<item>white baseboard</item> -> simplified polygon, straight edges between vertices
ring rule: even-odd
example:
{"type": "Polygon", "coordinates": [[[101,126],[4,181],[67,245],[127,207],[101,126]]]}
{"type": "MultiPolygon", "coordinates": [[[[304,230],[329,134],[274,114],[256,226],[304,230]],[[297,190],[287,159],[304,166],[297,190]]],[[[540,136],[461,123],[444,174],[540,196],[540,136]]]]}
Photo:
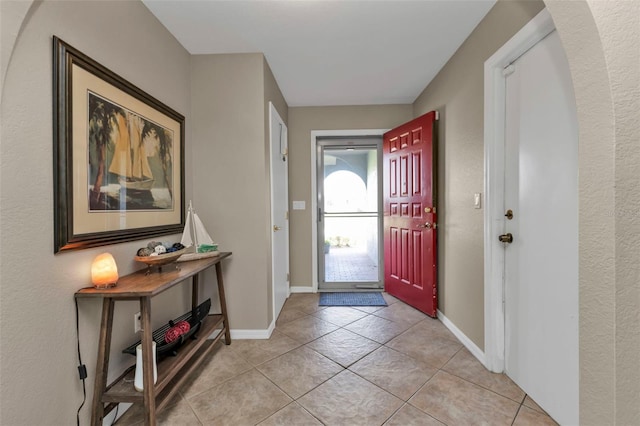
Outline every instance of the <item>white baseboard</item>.
{"type": "Polygon", "coordinates": [[[260,329],[250,330],[242,329],[230,330],[232,340],[236,340],[263,339],[269,339],[272,333],[275,328],[275,319],[267,329],[260,329]]]}
{"type": "MultiPolygon", "coordinates": [[[[265,339],[269,339],[272,333],[275,328],[275,321],[274,319],[267,329],[253,329],[255,330],[247,329],[231,329],[230,331],[231,339],[234,340],[265,339]]],[[[214,332],[207,338],[212,340],[216,338],[220,332],[220,330],[214,330],[214,332]]]]}
{"type": "Polygon", "coordinates": [[[313,287],[309,286],[310,287],[304,286],[294,286],[290,287],[290,293],[314,293],[317,291],[314,291],[313,287]]]}
{"type": "Polygon", "coordinates": [[[486,366],[485,359],[485,355],[483,351],[470,339],[452,322],[439,310],[437,312],[437,317],[461,342],[482,364],[486,366]]]}

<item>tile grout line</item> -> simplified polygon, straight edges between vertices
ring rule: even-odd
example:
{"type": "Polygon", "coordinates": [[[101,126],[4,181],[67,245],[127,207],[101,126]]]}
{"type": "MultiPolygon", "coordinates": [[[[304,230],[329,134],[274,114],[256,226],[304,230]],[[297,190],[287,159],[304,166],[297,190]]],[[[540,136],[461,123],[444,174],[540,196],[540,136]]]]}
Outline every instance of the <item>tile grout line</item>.
{"type": "MultiPolygon", "coordinates": [[[[428,384],[438,372],[443,372],[447,374],[450,374],[466,382],[491,392],[501,397],[517,403],[517,402],[493,390],[465,379],[443,369],[458,353],[464,349],[464,347],[459,340],[446,339],[461,345],[462,346],[445,361],[440,367],[436,367],[426,364],[430,367],[436,369],[436,374],[433,375],[408,398],[404,403],[416,408],[422,412],[439,421],[441,421],[434,417],[429,413],[418,408],[409,403],[409,400],[414,396],[428,384]]],[[[404,353],[386,345],[390,341],[405,334],[420,323],[427,320],[429,318],[425,318],[411,325],[408,329],[381,345],[387,348],[398,352],[416,361],[420,361],[408,354],[404,353]]],[[[371,315],[394,322],[392,319],[387,318],[375,315],[375,312],[370,314],[371,315]]],[[[519,408],[514,419],[515,420],[520,408],[519,408]]],[[[385,421],[389,421],[390,417],[385,421]]],[[[366,378],[362,377],[364,379],[368,381],[366,378]]]]}
{"type": "MultiPolygon", "coordinates": [[[[371,317],[381,318],[391,322],[396,322],[390,319],[376,314],[377,311],[371,312],[360,311],[366,314],[362,317],[342,325],[336,324],[316,316],[317,311],[310,313],[300,310],[305,316],[294,319],[288,322],[295,321],[305,317],[310,316],[333,325],[337,328],[314,339],[309,342],[303,343],[281,331],[280,332],[300,345],[288,351],[258,365],[260,365],[299,348],[307,345],[338,330],[342,329],[371,341],[379,345],[376,349],[373,350],[347,365],[346,367],[334,361],[330,358],[312,348],[309,348],[320,355],[337,364],[341,367],[342,370],[328,378],[298,398],[293,398],[291,400],[308,412],[298,401],[301,398],[339,374],[347,370],[384,392],[389,394],[402,401],[402,405],[393,412],[385,421],[390,419],[400,410],[406,405],[417,408],[408,402],[412,398],[432,380],[435,374],[430,377],[430,378],[405,400],[396,396],[390,392],[371,382],[364,377],[354,371],[350,370],[351,367],[364,358],[383,347],[400,353],[416,361],[423,362],[403,352],[386,345],[391,341],[405,334],[428,318],[424,318],[416,322],[411,324],[408,328],[397,335],[387,340],[383,343],[376,341],[355,331],[345,328],[357,321],[371,317]]],[[[462,346],[439,367],[427,366],[436,370],[436,374],[441,371],[456,377],[470,384],[489,391],[497,395],[517,403],[517,402],[497,392],[470,381],[446,370],[443,368],[464,348],[462,346]]],[[[273,382],[254,366],[258,372],[264,376],[280,390],[290,397],[286,392],[273,382]]],[[[526,393],[519,406],[513,421],[519,413],[526,397],[526,393]]],[[[430,414],[419,409],[417,409],[432,418],[434,417],[430,414]]],[[[456,339],[454,343],[461,344],[456,339]]],[[[356,310],[358,308],[348,307],[356,310]]],[[[322,422],[319,418],[318,421],[322,422]]]]}
{"type": "MultiPolygon", "coordinates": [[[[403,407],[407,405],[417,408],[410,404],[409,400],[425,386],[435,375],[433,375],[413,393],[406,400],[397,396],[367,379],[356,372],[350,369],[350,367],[356,364],[356,363],[382,347],[395,351],[404,355],[417,362],[421,360],[417,360],[410,355],[396,350],[386,345],[390,341],[406,333],[421,322],[426,320],[428,318],[424,318],[412,324],[405,330],[399,334],[391,338],[384,343],[380,343],[358,333],[347,329],[345,327],[359,320],[372,316],[384,319],[393,323],[398,323],[391,319],[375,314],[385,308],[382,308],[373,312],[360,311],[367,315],[343,325],[336,324],[318,317],[314,315],[317,311],[308,315],[330,323],[338,327],[337,329],[318,337],[310,342],[304,343],[303,346],[304,346],[341,329],[359,336],[378,344],[377,348],[361,357],[345,367],[341,364],[337,363],[343,368],[342,370],[318,385],[303,395],[301,397],[311,392],[316,389],[324,383],[346,370],[369,383],[382,391],[391,395],[401,401],[403,402],[395,411],[380,424],[383,424],[388,421],[403,407]]],[[[459,348],[443,365],[443,366],[447,364],[462,348],[459,348]]],[[[311,349],[333,362],[335,361],[318,352],[311,348],[311,349]]],[[[435,418],[430,414],[418,409],[419,410],[432,418],[435,418]]],[[[436,372],[442,370],[442,368],[435,368],[436,372]]],[[[350,306],[348,308],[357,309],[350,306]]],[[[433,368],[433,366],[428,367],[433,368]]]]}
{"type": "Polygon", "coordinates": [[[518,408],[511,423],[511,426],[513,426],[516,420],[517,419],[521,409],[523,405],[522,403],[521,403],[518,408]]]}
{"type": "MultiPolygon", "coordinates": [[[[444,368],[457,354],[465,348],[463,344],[455,353],[448,358],[446,362],[439,367],[436,367],[436,373],[440,371],[453,376],[470,384],[490,392],[498,396],[518,404],[518,401],[512,399],[492,389],[486,387],[482,385],[469,380],[454,373],[446,370],[444,368]]],[[[383,343],[375,341],[381,345],[378,349],[383,346],[388,349],[396,351],[404,355],[409,357],[414,360],[419,361],[414,358],[410,355],[386,345],[391,341],[405,334],[421,322],[426,320],[428,318],[424,318],[424,319],[412,324],[411,326],[399,334],[389,339],[383,343]]],[[[436,375],[434,374],[415,392],[403,403],[413,406],[408,401],[417,393],[427,385],[432,379],[436,375]]],[[[393,320],[376,314],[377,310],[373,312],[367,312],[367,315],[359,319],[363,319],[372,316],[384,319],[388,321],[395,322],[393,320]]],[[[359,321],[357,320],[339,327],[356,334],[367,339],[372,340],[367,337],[360,334],[358,332],[346,329],[345,327],[354,322],[359,321]]],[[[519,413],[523,405],[526,398],[526,392],[522,400],[519,404],[518,409],[515,416],[513,422],[515,419],[519,413]]],[[[346,369],[352,372],[370,383],[368,380],[350,369],[358,360],[348,366],[346,369]]],[[[459,340],[449,339],[445,339],[460,344],[462,343],[459,340]]],[[[361,359],[369,355],[374,351],[360,358],[361,359]]],[[[429,413],[424,413],[432,417],[429,413]]],[[[433,365],[429,367],[434,368],[433,365]]],[[[378,387],[380,386],[373,384],[378,387]]]]}
{"type": "MultiPolygon", "coordinates": [[[[441,370],[429,365],[409,355],[388,346],[385,344],[404,334],[423,320],[420,320],[396,336],[383,343],[375,342],[381,344],[378,348],[349,365],[346,369],[347,370],[376,387],[382,391],[391,395],[402,401],[401,406],[396,409],[392,414],[381,423],[381,425],[387,422],[399,411],[405,406],[408,405],[419,410],[421,412],[439,422],[445,424],[429,413],[418,408],[409,403],[409,400],[423,388],[435,375],[435,374],[430,377],[414,392],[409,396],[406,400],[377,385],[349,368],[354,365],[359,361],[367,356],[383,347],[406,356],[414,361],[436,370],[436,372],[441,370]]],[[[391,322],[398,323],[390,319],[378,316],[374,312],[367,315],[368,316],[373,316],[387,320],[391,322]]],[[[352,332],[356,334],[361,335],[355,332],[352,332]]],[[[455,355],[454,354],[447,362],[455,355]]]]}
{"type": "MultiPolygon", "coordinates": [[[[369,383],[377,388],[381,391],[386,393],[394,397],[403,403],[395,410],[383,421],[382,421],[381,425],[388,421],[403,407],[408,403],[408,399],[406,400],[403,399],[386,390],[354,371],[350,370],[350,367],[354,365],[361,360],[372,353],[384,346],[385,344],[377,342],[371,339],[356,332],[346,329],[345,327],[357,321],[371,316],[375,316],[379,318],[382,318],[378,316],[374,315],[374,312],[370,313],[363,311],[359,311],[367,314],[362,317],[343,325],[339,325],[334,323],[330,323],[338,327],[337,329],[318,337],[310,342],[303,344],[305,347],[309,344],[339,330],[343,330],[368,340],[379,345],[377,348],[362,356],[348,365],[346,367],[312,348],[308,348],[313,350],[320,355],[341,366],[343,370],[339,372],[324,381],[308,391],[299,398],[293,400],[296,402],[305,395],[313,391],[319,387],[323,384],[345,371],[348,371],[353,374],[369,383]]],[[[324,321],[331,322],[317,317],[313,313],[308,315],[313,316],[324,321]]],[[[350,306],[345,306],[349,308],[358,309],[350,306]]],[[[383,318],[389,321],[394,322],[386,318],[383,318]]],[[[415,358],[409,357],[413,360],[415,358]]],[[[394,350],[392,349],[387,347],[389,349],[394,350]]],[[[301,405],[303,408],[305,407],[301,405]]]]}

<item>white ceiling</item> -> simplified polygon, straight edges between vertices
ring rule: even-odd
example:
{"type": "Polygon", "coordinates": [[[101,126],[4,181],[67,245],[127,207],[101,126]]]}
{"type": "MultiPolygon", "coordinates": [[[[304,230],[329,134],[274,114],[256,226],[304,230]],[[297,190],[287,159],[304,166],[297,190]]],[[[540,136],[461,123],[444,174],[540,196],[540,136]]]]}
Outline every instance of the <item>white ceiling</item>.
{"type": "Polygon", "coordinates": [[[151,11],[191,54],[263,52],[289,106],[356,105],[412,103],[492,7],[496,0],[368,0],[300,0],[296,1],[252,0],[216,1],[142,0],[151,11]]]}

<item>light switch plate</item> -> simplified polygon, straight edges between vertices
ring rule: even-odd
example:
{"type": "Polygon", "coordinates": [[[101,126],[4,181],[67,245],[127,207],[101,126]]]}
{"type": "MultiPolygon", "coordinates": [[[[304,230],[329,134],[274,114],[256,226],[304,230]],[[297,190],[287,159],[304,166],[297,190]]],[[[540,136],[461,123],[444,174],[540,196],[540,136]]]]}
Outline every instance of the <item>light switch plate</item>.
{"type": "Polygon", "coordinates": [[[481,193],[475,193],[474,196],[474,208],[476,209],[480,209],[481,207],[481,193]]]}
{"type": "Polygon", "coordinates": [[[293,201],[292,206],[294,211],[295,210],[305,210],[306,206],[306,205],[305,201],[293,201]]]}

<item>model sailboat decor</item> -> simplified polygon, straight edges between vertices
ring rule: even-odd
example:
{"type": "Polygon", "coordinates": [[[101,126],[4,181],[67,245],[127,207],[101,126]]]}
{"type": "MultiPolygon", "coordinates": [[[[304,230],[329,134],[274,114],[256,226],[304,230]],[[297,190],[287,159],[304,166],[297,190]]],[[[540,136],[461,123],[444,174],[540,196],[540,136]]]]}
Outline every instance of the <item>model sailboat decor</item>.
{"type": "Polygon", "coordinates": [[[203,223],[195,212],[190,201],[184,230],[181,241],[181,244],[187,248],[187,252],[178,258],[178,262],[184,261],[195,260],[219,255],[218,245],[214,243],[212,239],[206,230],[203,223]]]}

